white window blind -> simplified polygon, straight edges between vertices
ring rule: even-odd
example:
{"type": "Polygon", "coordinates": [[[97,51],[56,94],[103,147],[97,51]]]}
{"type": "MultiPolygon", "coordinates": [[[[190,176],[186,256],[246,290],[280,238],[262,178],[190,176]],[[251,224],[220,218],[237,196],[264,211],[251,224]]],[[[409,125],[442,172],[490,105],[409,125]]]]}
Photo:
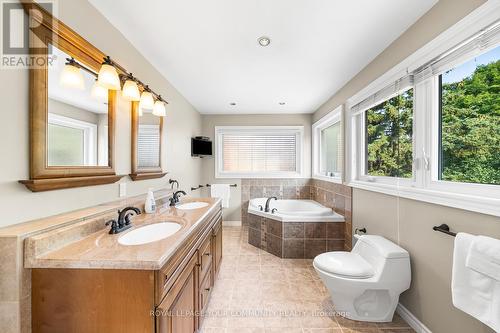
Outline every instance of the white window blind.
{"type": "Polygon", "coordinates": [[[497,22],[459,45],[453,48],[444,54],[417,69],[415,72],[415,81],[418,83],[436,75],[439,75],[459,64],[496,46],[500,41],[500,22],[497,22]]]}
{"type": "Polygon", "coordinates": [[[351,107],[351,113],[355,115],[360,113],[395,96],[408,89],[412,87],[414,83],[413,75],[406,75],[396,81],[364,99],[362,101],[351,107]]]}
{"type": "Polygon", "coordinates": [[[159,158],[160,160],[160,130],[159,125],[147,125],[141,124],[138,129],[137,152],[138,166],[143,168],[154,167],[158,167],[160,164],[159,158]]]}
{"type": "Polygon", "coordinates": [[[300,154],[301,136],[302,130],[286,128],[281,129],[276,127],[272,129],[268,128],[240,128],[236,130],[219,128],[218,139],[218,154],[219,164],[217,172],[221,175],[225,174],[230,175],[240,174],[243,176],[259,174],[269,176],[288,176],[294,173],[300,173],[300,154]]]}

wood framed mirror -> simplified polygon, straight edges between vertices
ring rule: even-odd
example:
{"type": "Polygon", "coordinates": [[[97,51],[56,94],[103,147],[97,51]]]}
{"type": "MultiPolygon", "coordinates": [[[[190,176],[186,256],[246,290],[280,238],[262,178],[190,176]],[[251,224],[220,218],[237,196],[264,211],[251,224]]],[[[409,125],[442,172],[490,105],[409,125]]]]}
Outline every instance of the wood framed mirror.
{"type": "Polygon", "coordinates": [[[138,180],[160,178],[167,174],[163,172],[161,158],[162,154],[163,130],[163,117],[156,116],[145,110],[141,112],[139,109],[139,102],[132,102],[131,149],[132,172],[129,176],[134,180],[138,180]]]}
{"type": "Polygon", "coordinates": [[[30,84],[30,179],[19,181],[34,192],[75,187],[114,183],[124,176],[117,176],[114,169],[114,151],[116,100],[116,90],[102,90],[100,95],[95,92],[93,87],[105,55],[99,50],[34,2],[22,2],[30,20],[36,20],[31,25],[30,41],[35,38],[41,47],[30,51],[32,56],[45,59],[44,65],[31,66],[29,70],[30,84]],[[73,80],[67,77],[66,64],[74,60],[79,64],[78,73],[72,73],[78,76],[83,75],[83,81],[73,80]]]}

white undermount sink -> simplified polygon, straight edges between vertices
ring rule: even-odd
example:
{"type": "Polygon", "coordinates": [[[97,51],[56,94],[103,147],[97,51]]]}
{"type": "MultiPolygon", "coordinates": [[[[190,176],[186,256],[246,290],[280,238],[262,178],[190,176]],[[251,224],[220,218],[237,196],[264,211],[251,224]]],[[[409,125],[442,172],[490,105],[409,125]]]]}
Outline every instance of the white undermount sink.
{"type": "Polygon", "coordinates": [[[170,236],[174,234],[181,229],[181,225],[177,223],[173,222],[160,222],[140,227],[125,234],[118,238],[118,242],[123,245],[138,245],[145,244],[157,241],[165,238],[170,236]]]}
{"type": "Polygon", "coordinates": [[[197,202],[190,202],[178,205],[178,206],[175,207],[178,209],[185,210],[189,210],[202,208],[208,206],[209,204],[205,202],[199,202],[195,201],[197,202]]]}

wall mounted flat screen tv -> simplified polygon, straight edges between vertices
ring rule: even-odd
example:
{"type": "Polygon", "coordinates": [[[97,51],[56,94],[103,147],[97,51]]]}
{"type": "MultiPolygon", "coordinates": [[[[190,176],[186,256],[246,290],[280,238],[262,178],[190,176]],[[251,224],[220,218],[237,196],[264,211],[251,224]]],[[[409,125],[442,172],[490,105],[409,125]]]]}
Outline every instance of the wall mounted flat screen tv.
{"type": "Polygon", "coordinates": [[[198,157],[208,156],[212,156],[212,141],[209,140],[209,138],[203,137],[195,137],[191,139],[191,147],[192,151],[190,155],[198,157]]]}

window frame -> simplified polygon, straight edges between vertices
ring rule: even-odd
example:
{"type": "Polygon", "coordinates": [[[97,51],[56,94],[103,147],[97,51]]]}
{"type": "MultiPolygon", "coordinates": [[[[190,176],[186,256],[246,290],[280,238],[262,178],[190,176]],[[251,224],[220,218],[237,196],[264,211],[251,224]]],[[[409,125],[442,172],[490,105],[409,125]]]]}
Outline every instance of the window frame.
{"type": "MultiPolygon", "coordinates": [[[[439,135],[440,131],[439,80],[439,74],[434,73],[429,77],[414,84],[413,142],[413,167],[414,173],[412,182],[406,182],[402,179],[387,181],[386,177],[371,179],[362,176],[362,169],[365,165],[362,153],[364,142],[364,112],[355,115],[351,109],[362,100],[382,89],[390,83],[417,70],[434,59],[439,58],[449,50],[477,35],[500,20],[500,4],[491,2],[487,3],[394,67],[347,100],[346,107],[346,135],[347,185],[357,188],[425,202],[477,212],[496,216],[500,216],[500,185],[453,182],[439,179],[439,135]]],[[[455,67],[461,63],[449,62],[449,68],[455,67]]],[[[467,59],[476,55],[472,54],[467,59]]]]}
{"type": "Polygon", "coordinates": [[[340,176],[329,177],[320,173],[321,165],[322,148],[321,139],[321,132],[325,129],[340,122],[341,136],[342,139],[344,136],[344,131],[343,127],[344,123],[344,110],[343,105],[340,105],[312,125],[312,140],[313,144],[312,149],[313,156],[312,167],[312,178],[340,184],[344,181],[343,180],[345,165],[344,151],[340,152],[342,156],[342,160],[340,168],[340,176]]]}
{"type": "Polygon", "coordinates": [[[215,126],[215,178],[303,178],[303,173],[304,169],[303,164],[303,152],[304,126],[215,126]],[[295,167],[296,171],[292,172],[228,172],[223,170],[223,141],[222,136],[225,134],[240,134],[242,133],[252,135],[260,135],[268,133],[275,134],[278,132],[288,135],[292,134],[296,136],[296,146],[295,167]]]}
{"type": "MultiPolygon", "coordinates": [[[[92,165],[96,165],[97,161],[98,150],[97,143],[97,125],[92,123],[52,113],[48,113],[48,117],[47,124],[61,126],[81,130],[83,131],[84,155],[84,165],[87,166],[92,165]]],[[[47,159],[48,162],[48,155],[47,159]]]]}
{"type": "MultiPolygon", "coordinates": [[[[357,124],[358,128],[358,137],[357,144],[359,163],[357,163],[357,167],[356,174],[359,180],[365,182],[377,184],[394,185],[414,186],[415,182],[415,163],[413,158],[412,169],[412,177],[410,178],[383,176],[375,176],[367,174],[367,149],[366,126],[366,113],[369,109],[368,108],[355,116],[359,117],[357,124]]],[[[402,94],[406,91],[415,87],[408,87],[398,91],[370,108],[377,106],[393,98],[402,94]]],[[[413,121],[412,148],[415,153],[415,121],[413,121]]],[[[415,114],[415,90],[414,88],[413,101],[413,118],[415,114]]]]}

